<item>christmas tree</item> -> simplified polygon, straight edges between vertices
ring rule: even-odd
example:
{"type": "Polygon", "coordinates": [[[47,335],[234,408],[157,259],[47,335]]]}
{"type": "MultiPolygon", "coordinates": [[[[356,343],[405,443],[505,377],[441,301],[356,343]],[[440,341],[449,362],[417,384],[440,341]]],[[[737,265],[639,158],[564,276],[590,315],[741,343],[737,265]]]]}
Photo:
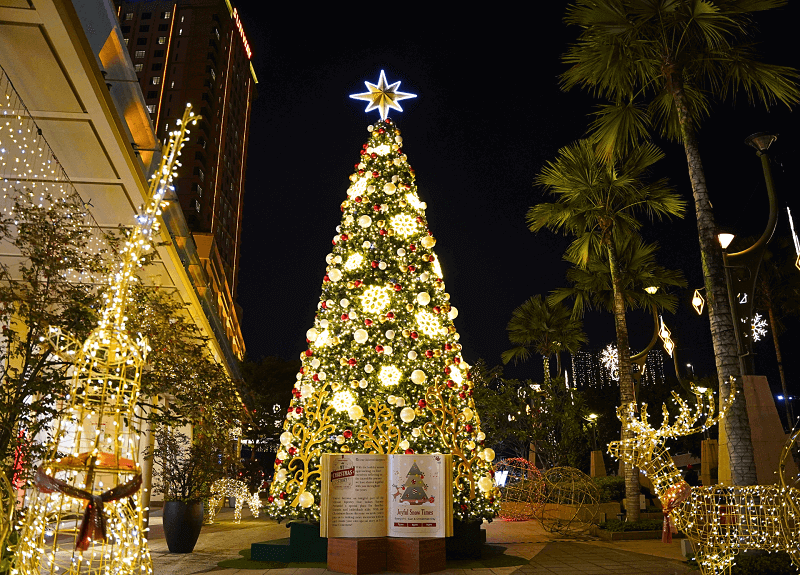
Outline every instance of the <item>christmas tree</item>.
{"type": "Polygon", "coordinates": [[[397,101],[414,96],[397,91],[398,82],[388,86],[382,71],[377,85],[366,82],[369,92],[352,96],[370,102],[366,110],[379,109],[382,121],[368,128],[370,136],[362,148],[342,206],[342,222],[336,229],[314,325],[306,333],[308,348],[301,355],[302,364],[283,428],[268,505],[270,515],[283,519],[304,518],[319,521],[321,453],[452,453],[454,469],[454,517],[466,521],[494,518],[500,506],[491,463],[495,452],[483,446],[485,438],[472,397],[472,374],[461,354],[460,338],[452,321],[458,313],[445,289],[442,270],[433,248],[437,242],[426,225],[425,204],[418,196],[414,170],[408,165],[399,128],[387,116],[388,108],[402,110],[397,101]]]}
{"type": "Polygon", "coordinates": [[[413,505],[418,505],[428,500],[428,496],[425,491],[428,485],[424,483],[424,476],[415,461],[409,470],[407,474],[405,483],[403,485],[404,491],[400,498],[401,502],[407,502],[413,505]]]}

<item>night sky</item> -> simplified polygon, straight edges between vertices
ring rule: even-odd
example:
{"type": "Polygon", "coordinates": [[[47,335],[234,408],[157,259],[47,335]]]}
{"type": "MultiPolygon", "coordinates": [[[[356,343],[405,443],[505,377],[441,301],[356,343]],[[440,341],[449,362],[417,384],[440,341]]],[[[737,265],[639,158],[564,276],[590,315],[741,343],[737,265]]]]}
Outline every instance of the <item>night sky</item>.
{"type": "MultiPolygon", "coordinates": [[[[578,31],[562,25],[563,4],[537,2],[535,18],[508,11],[502,15],[364,11],[355,8],[343,24],[341,12],[309,15],[307,4],[279,17],[256,10],[264,4],[241,2],[238,7],[253,53],[259,96],[254,104],[247,173],[238,300],[244,309],[243,330],[250,359],[271,355],[294,359],[306,348],[305,332],[312,324],[325,267],[351,173],[378,112],[364,113],[366,103],[347,96],[365,90],[364,81],[376,82],[382,68],[390,82],[401,80],[400,90],[418,94],[417,98],[401,102],[405,112],[390,114],[404,134],[403,148],[416,172],[420,198],[428,203],[427,216],[452,302],[461,312],[455,321],[468,363],[481,357],[494,366],[509,346],[505,328],[513,309],[530,297],[565,285],[562,255],[569,240],[546,231],[534,235],[525,226],[525,212],[543,197],[531,184],[538,170],[564,146],[584,135],[594,100],[580,91],[565,93],[558,88],[557,75],[565,69],[559,58],[578,31]]],[[[800,155],[800,111],[752,109],[742,97],[735,107],[720,107],[703,126],[699,138],[717,222],[743,235],[760,233],[767,218],[767,201],[760,161],[743,140],[756,131],[775,131],[781,135],[772,148],[780,204],[793,207],[800,224],[800,202],[797,198],[800,155]]],[[[683,148],[659,141],[668,157],[656,166],[657,175],[665,175],[689,203],[685,220],[646,227],[644,237],[660,242],[659,263],[683,270],[690,286],[679,292],[679,310],[664,317],[677,341],[681,363],[693,363],[697,373],[712,373],[713,357],[707,315],[697,316],[689,304],[692,291],[702,285],[695,217],[683,148]]],[[[800,67],[793,26],[800,20],[800,6],[759,19],[767,61],[800,67]]],[[[612,315],[596,312],[585,317],[590,349],[600,349],[615,339],[612,315]]],[[[782,342],[790,383],[800,377],[800,359],[794,359],[800,325],[790,323],[782,342]]],[[[649,340],[653,322],[642,313],[629,314],[632,347],[641,349],[649,340]]],[[[770,338],[757,344],[758,370],[778,384],[770,338]]],[[[541,361],[505,368],[511,377],[541,379],[541,361]]],[[[784,210],[777,234],[789,234],[784,210]]]]}

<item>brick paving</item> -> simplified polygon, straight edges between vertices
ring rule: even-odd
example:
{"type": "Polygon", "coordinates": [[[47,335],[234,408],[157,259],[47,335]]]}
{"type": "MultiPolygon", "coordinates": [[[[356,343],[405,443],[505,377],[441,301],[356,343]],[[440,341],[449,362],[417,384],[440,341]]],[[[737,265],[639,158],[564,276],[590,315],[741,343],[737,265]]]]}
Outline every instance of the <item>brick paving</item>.
{"type": "MultiPolygon", "coordinates": [[[[579,540],[563,539],[545,532],[536,521],[514,523],[497,521],[485,526],[488,544],[503,547],[505,554],[520,558],[525,564],[509,567],[477,568],[460,568],[441,571],[437,575],[643,575],[697,575],[698,571],[690,569],[682,560],[679,540],[667,546],[658,540],[620,542],[609,543],[586,536],[579,540]]],[[[233,510],[226,507],[218,516],[216,524],[204,526],[194,552],[190,554],[172,554],[168,552],[161,527],[160,513],[155,514],[151,521],[150,545],[155,575],[191,575],[207,573],[217,575],[336,575],[321,567],[304,567],[291,565],[280,569],[223,569],[216,566],[221,560],[239,558],[239,551],[248,547],[252,543],[287,537],[289,529],[264,516],[255,519],[246,510],[239,526],[232,522],[233,510]]]]}

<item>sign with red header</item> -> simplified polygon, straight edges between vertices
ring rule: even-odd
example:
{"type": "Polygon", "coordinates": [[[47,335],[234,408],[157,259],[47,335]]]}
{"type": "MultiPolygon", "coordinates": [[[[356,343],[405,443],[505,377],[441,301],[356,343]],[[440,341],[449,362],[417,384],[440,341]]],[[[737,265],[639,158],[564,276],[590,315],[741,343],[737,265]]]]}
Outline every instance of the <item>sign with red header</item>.
{"type": "Polygon", "coordinates": [[[248,42],[238,15],[238,11],[235,7],[233,10],[233,17],[241,37],[248,60],[251,58],[251,49],[248,42]]]}

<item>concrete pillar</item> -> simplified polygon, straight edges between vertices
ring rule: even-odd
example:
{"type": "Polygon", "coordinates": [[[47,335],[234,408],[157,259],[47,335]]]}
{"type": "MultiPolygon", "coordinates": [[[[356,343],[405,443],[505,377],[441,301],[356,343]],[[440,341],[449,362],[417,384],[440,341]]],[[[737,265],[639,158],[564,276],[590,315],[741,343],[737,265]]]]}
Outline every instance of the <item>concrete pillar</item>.
{"type": "Polygon", "coordinates": [[[590,477],[606,477],[606,471],[604,463],[603,454],[602,450],[596,450],[591,452],[590,473],[590,477]]]}
{"type": "Polygon", "coordinates": [[[701,441],[701,479],[703,486],[709,486],[717,483],[718,475],[719,459],[718,455],[719,447],[717,440],[710,439],[701,441]]]}

